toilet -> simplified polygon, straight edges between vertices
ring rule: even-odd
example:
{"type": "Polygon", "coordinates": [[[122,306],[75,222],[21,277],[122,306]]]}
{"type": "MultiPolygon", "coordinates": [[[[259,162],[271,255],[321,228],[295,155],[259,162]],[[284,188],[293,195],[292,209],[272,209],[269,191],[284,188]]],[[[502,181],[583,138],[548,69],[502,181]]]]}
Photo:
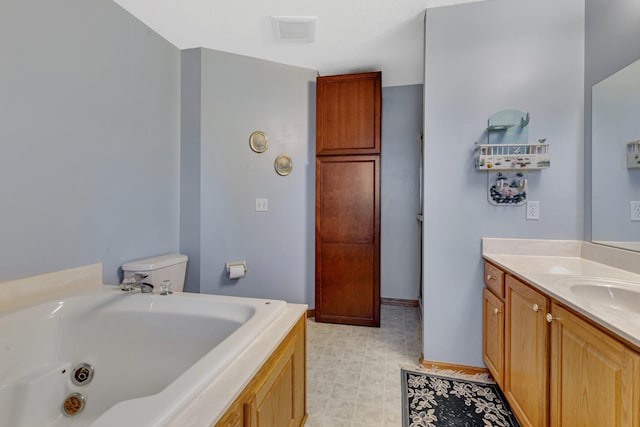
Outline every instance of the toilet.
{"type": "Polygon", "coordinates": [[[124,279],[134,277],[138,280],[144,283],[152,284],[154,287],[154,292],[159,292],[161,283],[166,280],[170,280],[172,291],[183,291],[186,272],[186,267],[188,259],[186,255],[176,254],[169,254],[156,257],[144,259],[123,264],[122,269],[124,273],[124,279]]]}

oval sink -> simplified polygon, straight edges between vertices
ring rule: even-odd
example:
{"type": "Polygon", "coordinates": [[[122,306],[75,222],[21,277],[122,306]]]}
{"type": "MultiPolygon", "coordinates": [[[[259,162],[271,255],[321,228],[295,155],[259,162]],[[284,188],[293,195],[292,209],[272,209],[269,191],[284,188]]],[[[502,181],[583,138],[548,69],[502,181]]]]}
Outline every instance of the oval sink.
{"type": "Polygon", "coordinates": [[[575,285],[570,287],[571,292],[577,296],[588,299],[591,303],[595,303],[610,307],[619,310],[631,312],[640,314],[640,290],[632,290],[615,286],[604,285],[590,285],[575,285]]]}
{"type": "Polygon", "coordinates": [[[567,285],[569,289],[575,296],[592,304],[600,305],[622,311],[640,314],[640,283],[631,282],[620,280],[601,278],[565,278],[557,282],[567,285]]]}

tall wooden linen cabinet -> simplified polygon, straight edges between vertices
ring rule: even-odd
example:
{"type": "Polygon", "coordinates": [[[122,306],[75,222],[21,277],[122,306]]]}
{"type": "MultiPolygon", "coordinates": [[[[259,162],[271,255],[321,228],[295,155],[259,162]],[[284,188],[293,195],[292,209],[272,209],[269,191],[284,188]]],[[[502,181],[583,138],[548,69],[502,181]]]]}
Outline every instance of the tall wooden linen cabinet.
{"type": "Polygon", "coordinates": [[[366,73],[321,77],[317,77],[316,140],[316,237],[315,304],[316,321],[368,326],[380,326],[380,165],[381,143],[381,72],[366,73]]]}

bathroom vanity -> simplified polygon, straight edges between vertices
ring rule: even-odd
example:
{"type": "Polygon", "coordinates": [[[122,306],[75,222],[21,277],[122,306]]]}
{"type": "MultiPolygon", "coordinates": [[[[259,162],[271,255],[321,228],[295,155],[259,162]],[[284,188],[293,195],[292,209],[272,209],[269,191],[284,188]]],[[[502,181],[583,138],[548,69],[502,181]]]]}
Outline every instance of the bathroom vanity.
{"type": "Polygon", "coordinates": [[[571,426],[575,425],[640,426],[640,274],[625,269],[637,269],[640,264],[636,254],[583,242],[504,239],[483,239],[484,276],[483,305],[483,355],[485,363],[504,393],[522,426],[571,426]],[[615,267],[608,263],[613,260],[618,263],[615,267]]]}

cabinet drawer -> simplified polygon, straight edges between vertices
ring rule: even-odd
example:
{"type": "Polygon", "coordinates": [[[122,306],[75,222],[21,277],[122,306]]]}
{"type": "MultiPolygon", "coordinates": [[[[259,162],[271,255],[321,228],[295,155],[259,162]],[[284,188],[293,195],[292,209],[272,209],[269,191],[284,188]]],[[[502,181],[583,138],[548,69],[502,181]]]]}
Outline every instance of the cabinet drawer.
{"type": "Polygon", "coordinates": [[[504,272],[497,267],[485,261],[484,264],[484,282],[487,288],[489,288],[494,294],[503,299],[504,299],[504,272]]]}

